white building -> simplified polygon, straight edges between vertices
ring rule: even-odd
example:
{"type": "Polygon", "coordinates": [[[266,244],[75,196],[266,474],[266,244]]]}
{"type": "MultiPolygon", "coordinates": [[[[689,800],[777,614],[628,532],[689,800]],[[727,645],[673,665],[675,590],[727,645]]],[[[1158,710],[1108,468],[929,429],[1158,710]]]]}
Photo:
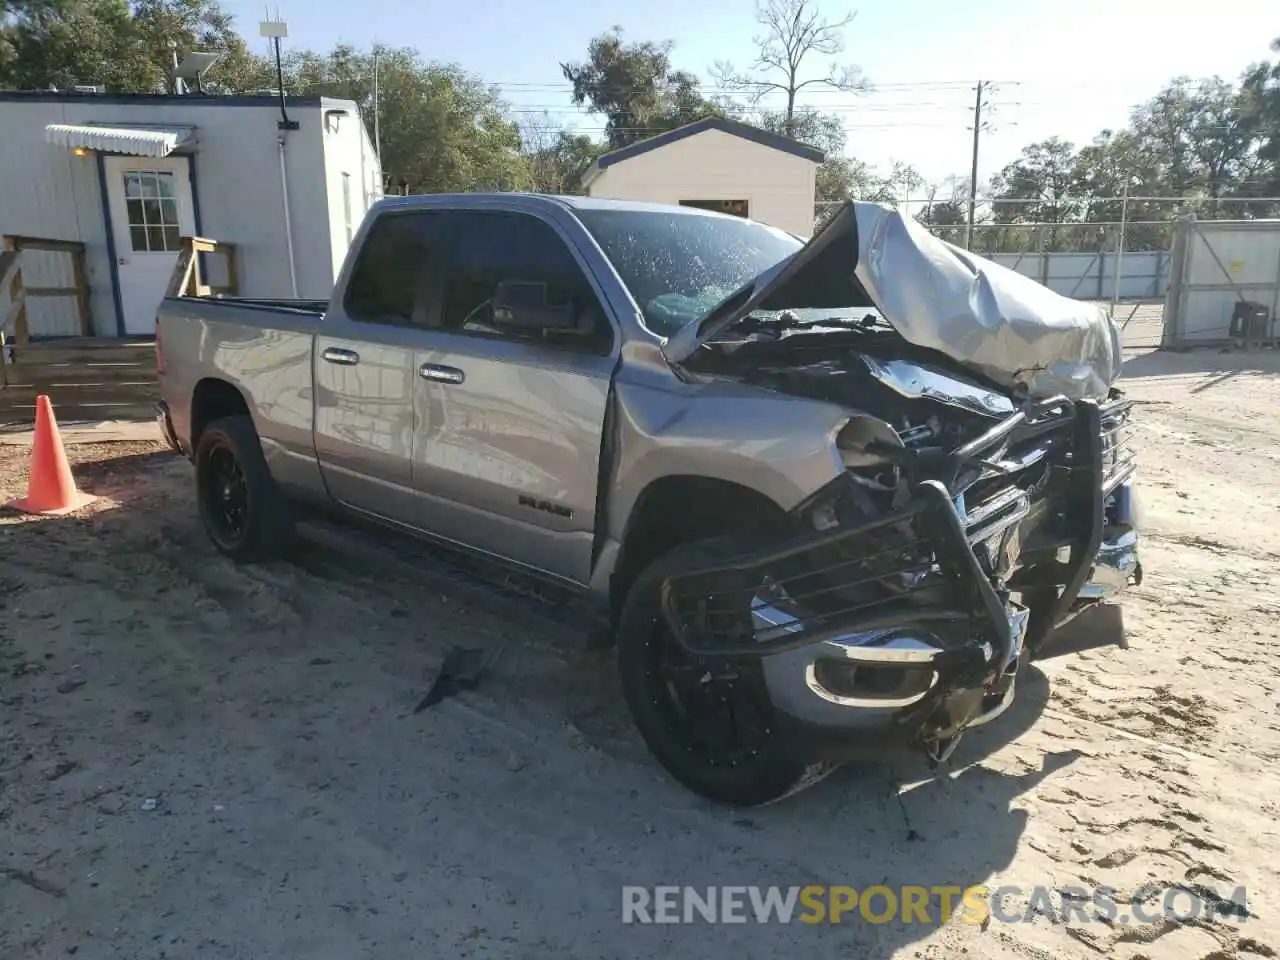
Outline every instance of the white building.
{"type": "Polygon", "coordinates": [[[813,233],[816,168],[825,159],[822,151],[798,141],[747,124],[720,118],[707,118],[600,156],[588,171],[584,184],[590,196],[704,207],[749,217],[806,239],[813,233]]]}
{"type": "MultiPolygon", "coordinates": [[[[379,163],[355,103],[318,97],[290,98],[282,105],[278,97],[171,96],[49,92],[0,92],[0,235],[80,242],[85,245],[92,331],[97,336],[145,336],[154,333],[154,318],[177,259],[181,236],[198,236],[234,245],[239,296],[263,298],[327,298],[354,231],[383,188],[379,163]]],[[[81,333],[74,298],[28,299],[27,322],[33,339],[81,333]]],[[[33,250],[22,255],[25,286],[65,287],[73,284],[65,257],[33,250]]],[[[205,255],[212,275],[217,257],[205,255]]]]}

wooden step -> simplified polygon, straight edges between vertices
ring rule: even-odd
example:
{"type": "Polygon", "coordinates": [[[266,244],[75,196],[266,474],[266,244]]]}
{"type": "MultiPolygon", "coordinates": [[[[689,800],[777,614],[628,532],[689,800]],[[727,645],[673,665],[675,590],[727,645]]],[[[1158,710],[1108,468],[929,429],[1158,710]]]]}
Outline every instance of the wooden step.
{"type": "Polygon", "coordinates": [[[49,386],[18,385],[0,389],[0,422],[9,423],[34,422],[36,399],[40,394],[48,394],[58,420],[147,419],[154,417],[154,404],[159,395],[158,384],[152,380],[138,383],[90,383],[49,386]]]}
{"type": "MultiPolygon", "coordinates": [[[[114,420],[129,421],[151,421],[155,419],[154,403],[136,402],[129,403],[76,405],[55,405],[55,415],[60,425],[77,422],[114,420]]],[[[0,398],[0,424],[33,424],[36,416],[34,403],[24,404],[10,404],[0,398]]]]}
{"type": "Polygon", "coordinates": [[[64,384],[57,387],[45,384],[37,385],[15,385],[0,390],[0,396],[12,403],[30,398],[34,403],[34,398],[41,393],[48,394],[55,404],[60,398],[68,402],[101,402],[119,397],[148,399],[159,396],[158,381],[142,381],[131,383],[105,382],[64,384]]]}
{"type": "Polygon", "coordinates": [[[14,365],[29,363],[41,364],[56,363],[96,364],[112,362],[135,363],[155,363],[155,354],[154,347],[144,348],[133,346],[126,346],[107,348],[81,348],[67,347],[36,350],[29,346],[25,348],[13,347],[9,352],[14,365]]]}
{"type": "Polygon", "coordinates": [[[147,340],[66,338],[23,345],[7,344],[7,350],[15,365],[67,363],[75,364],[124,363],[155,363],[155,343],[147,340]]]}
{"type": "Polygon", "coordinates": [[[157,375],[154,361],[147,363],[36,363],[30,362],[7,365],[5,369],[6,380],[11,385],[54,386],[72,384],[115,383],[145,383],[155,381],[157,375]]]}

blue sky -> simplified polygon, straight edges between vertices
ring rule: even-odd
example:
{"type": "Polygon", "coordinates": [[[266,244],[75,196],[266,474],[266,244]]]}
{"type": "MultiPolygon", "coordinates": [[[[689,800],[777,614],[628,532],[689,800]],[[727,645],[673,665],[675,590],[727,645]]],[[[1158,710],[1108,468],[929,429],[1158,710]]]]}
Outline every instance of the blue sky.
{"type": "MultiPolygon", "coordinates": [[[[933,181],[968,171],[974,81],[993,80],[994,127],[983,139],[980,168],[983,179],[1013,158],[1024,144],[1056,134],[1083,144],[1104,127],[1123,124],[1132,105],[1150,97],[1173,75],[1235,77],[1250,61],[1267,58],[1269,41],[1280,34],[1280,5],[1274,0],[1216,0],[1210,6],[1153,0],[967,0],[868,0],[848,6],[820,0],[829,15],[857,9],[843,59],[861,65],[878,90],[866,96],[815,90],[803,102],[841,115],[847,124],[851,155],[885,168],[895,158],[912,164],[933,181]]],[[[574,111],[558,63],[583,58],[590,37],[620,24],[629,39],[675,40],[675,65],[703,75],[716,60],[748,61],[755,32],[753,0],[649,0],[626,7],[589,0],[498,0],[398,2],[387,0],[272,0],[289,24],[289,45],[324,49],[338,42],[414,46],[427,58],[456,62],[501,88],[516,111],[548,110],[558,122],[598,130],[603,121],[574,111]]],[[[251,0],[223,0],[252,45],[261,46],[256,27],[264,8],[251,0]]]]}

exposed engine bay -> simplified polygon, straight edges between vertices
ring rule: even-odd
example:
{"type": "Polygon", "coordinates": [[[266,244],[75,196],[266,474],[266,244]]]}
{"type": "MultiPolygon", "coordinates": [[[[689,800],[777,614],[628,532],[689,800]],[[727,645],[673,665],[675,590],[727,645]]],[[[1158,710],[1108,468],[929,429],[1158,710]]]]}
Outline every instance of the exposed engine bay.
{"type": "MultiPolygon", "coordinates": [[[[866,416],[849,424],[839,442],[847,465],[859,476],[871,479],[875,468],[886,464],[885,456],[870,449],[877,443],[916,451],[926,458],[928,449],[952,449],[980,436],[995,422],[1016,412],[1019,403],[999,387],[988,384],[948,357],[907,344],[897,333],[882,326],[874,314],[865,316],[862,329],[845,330],[803,325],[767,337],[709,343],[690,366],[695,371],[727,376],[786,394],[835,403],[866,416]],[[892,428],[893,435],[886,435],[875,420],[892,428]]],[[[869,486],[886,488],[883,478],[869,486]]]]}

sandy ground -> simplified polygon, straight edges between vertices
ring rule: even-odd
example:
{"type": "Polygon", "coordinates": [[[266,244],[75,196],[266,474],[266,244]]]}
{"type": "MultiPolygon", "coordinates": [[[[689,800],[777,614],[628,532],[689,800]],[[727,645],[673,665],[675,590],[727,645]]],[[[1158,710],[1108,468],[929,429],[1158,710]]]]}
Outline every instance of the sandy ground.
{"type": "MultiPolygon", "coordinates": [[[[1045,660],[1028,673],[1014,711],[966,739],[942,777],[931,779],[918,759],[842,770],[798,797],[748,814],[709,806],[667,780],[646,754],[619,704],[608,655],[582,650],[562,611],[477,590],[442,567],[385,563],[340,545],[304,543],[288,562],[240,569],[214,555],[196,524],[189,465],[149,441],[70,445],[80,485],[104,498],[76,516],[54,520],[0,516],[0,957],[221,957],[732,958],[777,957],[1260,958],[1280,950],[1280,648],[1280,366],[1273,357],[1199,353],[1133,356],[1125,376],[1140,408],[1148,576],[1124,607],[1128,643],[1045,660]],[[666,884],[1012,885],[1023,889],[990,924],[866,922],[855,914],[840,925],[622,925],[621,886],[666,884]],[[1144,884],[1183,885],[1209,896],[1247,887],[1247,917],[1192,918],[1189,897],[1174,904],[1181,920],[1123,924],[1093,920],[1006,922],[1042,886],[1059,909],[1063,889],[1113,886],[1122,900],[1144,884]],[[414,714],[444,650],[457,643],[505,650],[495,674],[478,689],[414,714]]],[[[25,486],[23,446],[0,445],[0,495],[17,496],[25,486]]]]}

